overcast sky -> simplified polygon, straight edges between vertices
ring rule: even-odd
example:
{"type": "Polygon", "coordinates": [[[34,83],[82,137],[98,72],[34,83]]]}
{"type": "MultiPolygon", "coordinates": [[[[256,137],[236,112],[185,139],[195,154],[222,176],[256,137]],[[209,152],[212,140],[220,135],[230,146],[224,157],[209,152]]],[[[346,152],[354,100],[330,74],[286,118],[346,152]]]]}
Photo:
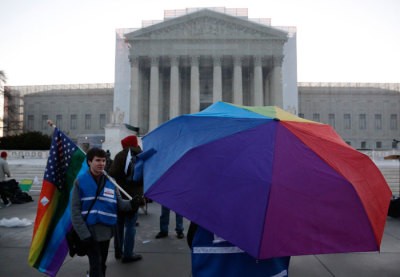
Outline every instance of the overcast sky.
{"type": "Polygon", "coordinates": [[[4,70],[8,77],[8,85],[74,84],[81,83],[106,83],[114,81],[115,28],[140,28],[142,20],[162,20],[164,10],[181,9],[192,7],[209,7],[248,8],[249,18],[271,18],[273,26],[297,26],[298,82],[400,82],[400,18],[398,14],[400,7],[400,0],[269,0],[225,1],[213,0],[191,1],[171,0],[167,1],[101,0],[0,0],[0,70],[4,70]]]}

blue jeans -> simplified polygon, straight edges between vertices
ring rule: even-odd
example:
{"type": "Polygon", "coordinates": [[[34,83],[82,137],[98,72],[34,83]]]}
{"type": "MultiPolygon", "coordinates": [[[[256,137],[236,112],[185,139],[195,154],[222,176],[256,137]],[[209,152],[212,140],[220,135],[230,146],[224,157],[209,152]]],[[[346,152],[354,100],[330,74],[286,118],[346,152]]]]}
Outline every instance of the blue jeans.
{"type": "Polygon", "coordinates": [[[122,253],[123,257],[129,258],[133,256],[133,252],[135,240],[136,230],[136,224],[138,217],[137,211],[135,214],[131,214],[121,213],[118,214],[116,233],[116,237],[114,241],[115,251],[117,253],[122,253]]]}
{"type": "MultiPolygon", "coordinates": [[[[163,206],[161,207],[160,226],[160,231],[163,232],[168,232],[169,219],[170,213],[170,209],[167,208],[163,206]]],[[[183,225],[183,217],[180,215],[176,213],[176,226],[175,231],[182,231],[184,230],[183,225]]]]}

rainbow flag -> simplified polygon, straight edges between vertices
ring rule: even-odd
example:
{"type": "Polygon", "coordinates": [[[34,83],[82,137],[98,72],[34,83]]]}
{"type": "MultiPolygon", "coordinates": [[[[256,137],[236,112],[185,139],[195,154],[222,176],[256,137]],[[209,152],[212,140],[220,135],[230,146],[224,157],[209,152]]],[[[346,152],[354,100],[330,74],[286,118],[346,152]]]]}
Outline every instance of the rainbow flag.
{"type": "Polygon", "coordinates": [[[74,181],[79,173],[87,169],[84,152],[62,132],[56,127],[53,136],[52,143],[43,181],[43,184],[39,200],[28,261],[31,266],[50,276],[55,276],[62,265],[69,249],[64,235],[71,229],[70,202],[70,196],[74,181]]]}

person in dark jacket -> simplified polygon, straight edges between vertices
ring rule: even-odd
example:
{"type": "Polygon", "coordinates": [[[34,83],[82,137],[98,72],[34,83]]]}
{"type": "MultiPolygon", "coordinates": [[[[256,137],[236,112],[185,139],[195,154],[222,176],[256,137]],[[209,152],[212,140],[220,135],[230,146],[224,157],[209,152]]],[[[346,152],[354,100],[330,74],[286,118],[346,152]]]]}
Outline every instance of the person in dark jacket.
{"type": "Polygon", "coordinates": [[[91,277],[104,277],[106,270],[106,263],[109,245],[117,220],[117,210],[130,211],[137,211],[139,205],[139,201],[136,197],[130,201],[122,199],[118,189],[114,185],[103,173],[106,160],[106,154],[103,149],[95,148],[91,148],[87,153],[87,162],[89,166],[89,170],[78,176],[74,183],[71,199],[71,218],[72,224],[79,237],[83,242],[86,248],[89,261],[91,277]]]}
{"type": "Polygon", "coordinates": [[[261,260],[257,260],[239,248],[220,237],[192,222],[191,221],[187,236],[187,241],[191,250],[192,266],[192,277],[224,276],[240,277],[243,276],[265,277],[270,276],[272,277],[277,276],[281,277],[288,276],[290,257],[285,257],[273,258],[261,260]]]}
{"type": "MultiPolygon", "coordinates": [[[[142,152],[136,136],[131,135],[124,138],[121,142],[123,150],[116,155],[109,171],[109,173],[125,191],[132,196],[138,195],[141,197],[143,194],[143,181],[135,182],[133,179],[136,156],[142,152]]],[[[114,239],[115,254],[115,258],[119,260],[122,256],[122,262],[125,263],[134,262],[142,259],[142,255],[134,253],[134,243],[136,232],[136,224],[138,216],[138,211],[134,212],[119,212],[118,215],[116,230],[116,235],[114,239]]]]}
{"type": "Polygon", "coordinates": [[[111,167],[111,166],[113,162],[113,160],[111,158],[111,154],[109,150],[106,150],[106,162],[105,171],[108,172],[111,167]]]}

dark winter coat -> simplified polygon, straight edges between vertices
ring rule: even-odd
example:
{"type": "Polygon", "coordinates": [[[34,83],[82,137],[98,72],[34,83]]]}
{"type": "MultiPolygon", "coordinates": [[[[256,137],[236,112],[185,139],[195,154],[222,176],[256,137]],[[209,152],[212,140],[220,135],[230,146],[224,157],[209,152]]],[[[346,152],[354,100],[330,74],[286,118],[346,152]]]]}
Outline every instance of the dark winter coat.
{"type": "MultiPolygon", "coordinates": [[[[116,181],[128,194],[132,196],[139,195],[143,195],[143,180],[136,182],[132,180],[127,180],[127,177],[124,171],[125,169],[126,160],[128,155],[128,151],[132,151],[131,154],[136,156],[136,155],[141,153],[142,151],[140,147],[127,147],[121,151],[116,155],[109,171],[109,175],[113,177],[116,181]]],[[[124,199],[127,199],[122,192],[121,194],[124,199]]]]}

